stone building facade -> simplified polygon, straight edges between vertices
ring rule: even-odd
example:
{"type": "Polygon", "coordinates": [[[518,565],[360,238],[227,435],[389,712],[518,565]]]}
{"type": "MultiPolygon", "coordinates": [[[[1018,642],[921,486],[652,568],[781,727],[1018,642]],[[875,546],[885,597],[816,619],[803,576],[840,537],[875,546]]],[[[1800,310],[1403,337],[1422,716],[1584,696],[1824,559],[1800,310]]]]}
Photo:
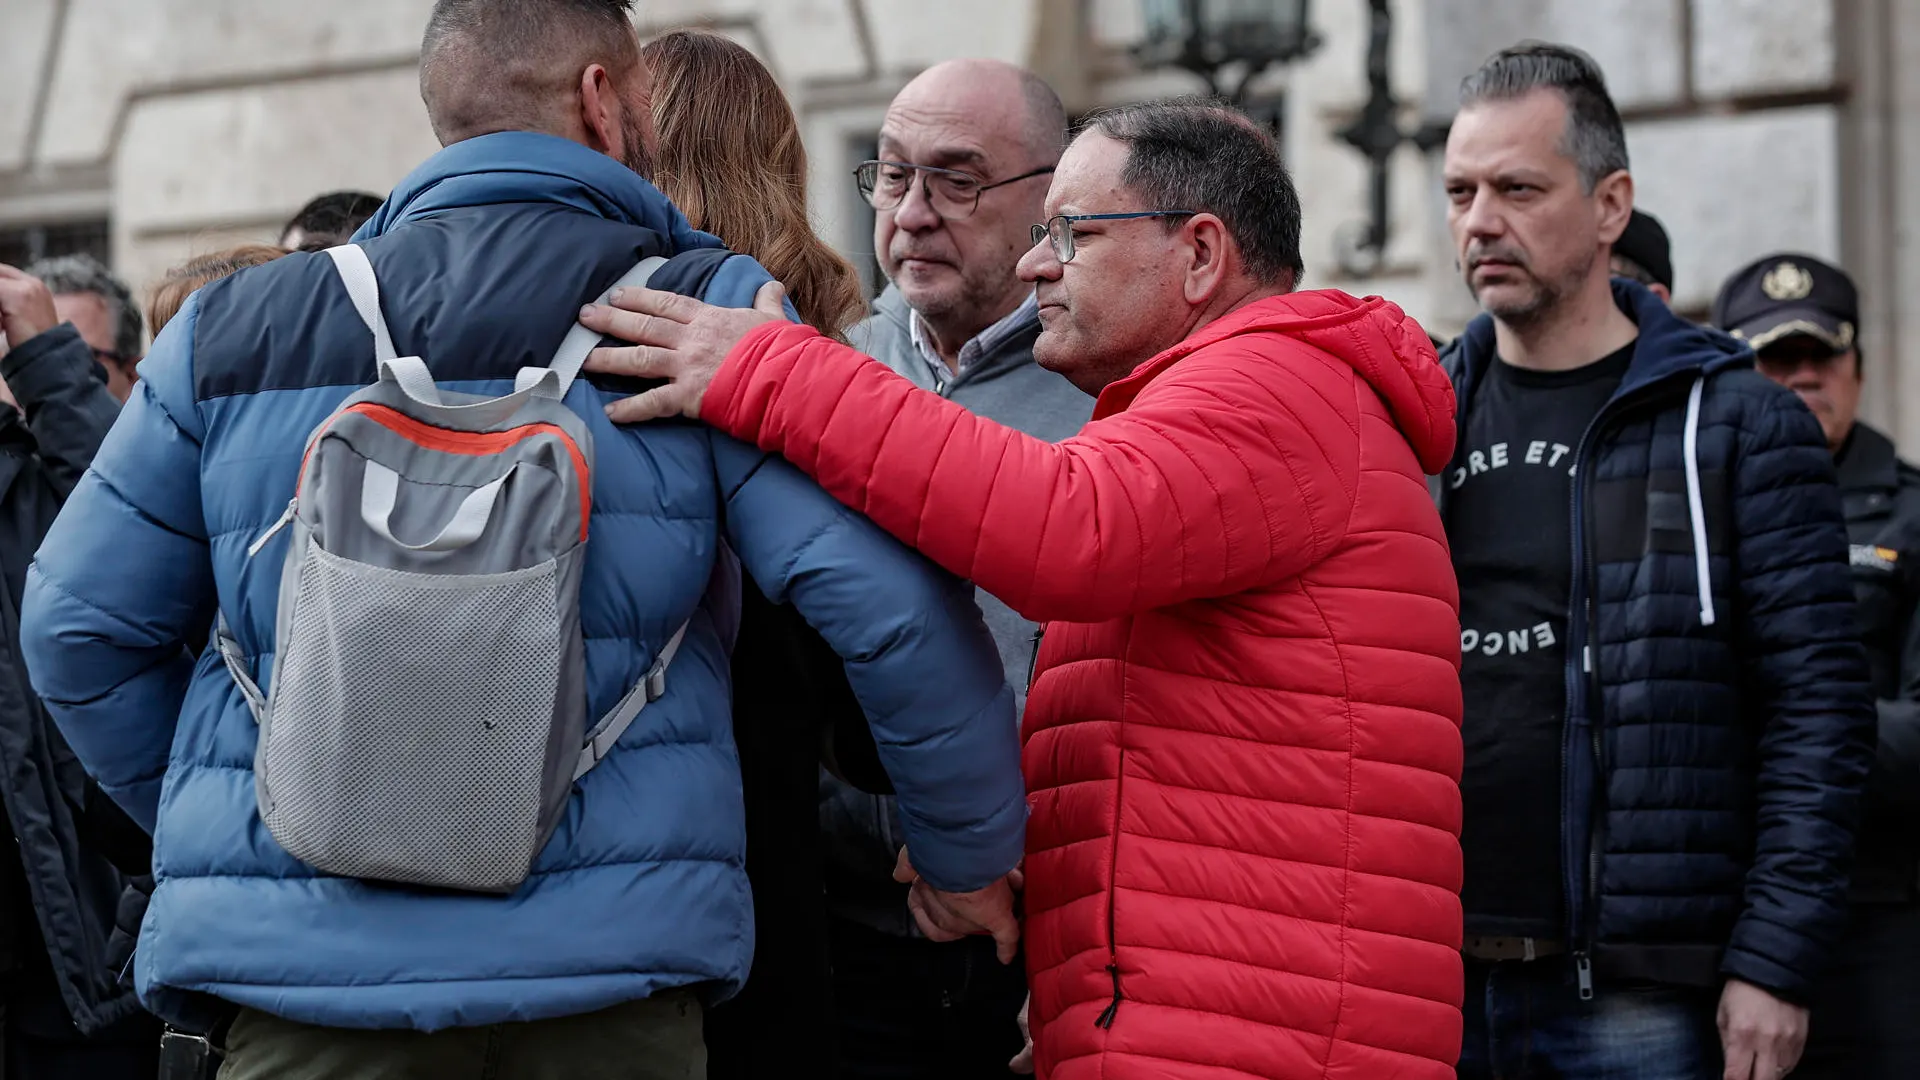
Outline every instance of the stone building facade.
{"type": "MultiPolygon", "coordinates": [[[[1674,238],[1679,307],[1701,313],[1721,278],[1744,261],[1772,250],[1793,249],[1843,261],[1863,282],[1871,415],[1920,447],[1920,351],[1903,324],[1905,300],[1920,295],[1920,250],[1906,239],[1920,219],[1920,64],[1920,5],[1903,0],[1393,0],[1392,80],[1407,126],[1448,115],[1458,80],[1491,51],[1526,36],[1573,42],[1599,58],[1627,118],[1640,204],[1663,218],[1674,238]]],[[[0,257],[75,247],[100,249],[137,285],[188,254],[270,234],[311,193],[345,186],[384,191],[436,147],[417,96],[417,42],[432,0],[0,0],[0,221],[0,257]]],[[[871,265],[870,215],[853,190],[850,167],[866,156],[888,99],[914,73],[942,58],[979,54],[1030,65],[1056,84],[1071,111],[1200,89],[1191,74],[1140,70],[1129,49],[1144,33],[1140,0],[639,0],[643,29],[697,23],[734,36],[766,60],[793,98],[811,155],[816,226],[859,263],[871,265]]],[[[1324,43],[1304,61],[1255,82],[1249,100],[1278,123],[1305,205],[1306,284],[1388,295],[1445,336],[1473,314],[1447,243],[1437,160],[1407,144],[1391,163],[1390,243],[1365,277],[1352,273],[1351,238],[1367,215],[1367,163],[1333,136],[1365,102],[1366,0],[1316,0],[1311,18],[1324,43]]]]}

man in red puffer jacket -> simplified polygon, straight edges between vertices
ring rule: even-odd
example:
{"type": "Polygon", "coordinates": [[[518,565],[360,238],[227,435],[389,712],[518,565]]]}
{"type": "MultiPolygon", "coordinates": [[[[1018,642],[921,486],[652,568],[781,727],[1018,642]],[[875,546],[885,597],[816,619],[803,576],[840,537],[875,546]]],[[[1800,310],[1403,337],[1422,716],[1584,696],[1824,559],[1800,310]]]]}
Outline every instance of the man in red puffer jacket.
{"type": "MultiPolygon", "coordinates": [[[[1299,292],[1299,203],[1272,141],[1238,114],[1211,104],[1138,105],[1097,116],[1063,156],[1021,276],[1035,282],[1043,329],[1035,358],[1099,400],[1080,435],[1052,445],[977,417],[806,328],[770,322],[772,287],[757,315],[636,290],[584,320],[644,346],[600,351],[590,368],[669,379],[670,384],[609,408],[619,421],[685,412],[787,457],[845,503],[1046,627],[1023,729],[1031,815],[1024,886],[1038,1072],[1059,1080],[1151,1078],[1452,1078],[1461,1033],[1459,634],[1455,580],[1424,478],[1450,457],[1455,401],[1425,333],[1391,303],[1332,292],[1299,292]]],[[[915,892],[917,912],[933,936],[991,928],[993,904],[915,892]]]]}

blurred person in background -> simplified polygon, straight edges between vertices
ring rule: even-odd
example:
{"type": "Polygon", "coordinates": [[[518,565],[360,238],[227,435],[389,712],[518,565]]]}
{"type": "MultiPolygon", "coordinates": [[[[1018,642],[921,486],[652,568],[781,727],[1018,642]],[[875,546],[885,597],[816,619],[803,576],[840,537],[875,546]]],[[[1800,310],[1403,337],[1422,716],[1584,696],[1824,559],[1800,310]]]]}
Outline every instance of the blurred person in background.
{"type": "Polygon", "coordinates": [[[25,1080],[137,1080],[155,1075],[159,1025],[142,1011],[123,975],[145,898],[133,881],[152,872],[148,838],[87,777],[29,685],[21,654],[19,606],[31,557],[120,411],[91,349],[75,326],[61,319],[58,300],[40,278],[0,264],[0,372],[15,407],[0,407],[0,650],[0,803],[17,846],[0,854],[0,1073],[25,1080]]]}
{"type": "MultiPolygon", "coordinates": [[[[748,874],[752,887],[756,947],[748,981],[739,996],[707,1012],[708,1076],[714,1080],[749,1080],[778,1075],[832,1075],[835,1043],[818,802],[820,763],[835,739],[861,741],[867,758],[873,757],[872,736],[837,655],[791,604],[773,604],[751,580],[743,579],[729,558],[726,593],[740,597],[739,629],[732,654],[734,731],[746,808],[748,874]]],[[[749,50],[716,33],[682,30],[655,37],[641,49],[653,83],[654,182],[696,228],[714,234],[734,250],[754,257],[785,285],[802,322],[838,339],[866,310],[858,273],[811,230],[806,199],[807,160],[793,111],[774,77],[749,50]]],[[[890,791],[876,758],[869,784],[890,791]]]]}
{"type": "Polygon", "coordinates": [[[1455,386],[1460,428],[1454,459],[1435,482],[1461,592],[1467,1001],[1462,1080],[1514,1077],[1777,1080],[1800,1058],[1810,998],[1840,935],[1858,804],[1871,756],[1871,694],[1853,619],[1840,496],[1820,429],[1794,397],[1751,371],[1751,355],[1737,340],[1681,320],[1647,287],[1612,276],[1608,258],[1630,220],[1634,191],[1624,130],[1598,65],[1576,48],[1529,42],[1498,53],[1464,81],[1443,164],[1449,223],[1465,281],[1484,310],[1442,357],[1455,386]]]}
{"type": "Polygon", "coordinates": [[[222,279],[244,269],[270,262],[287,254],[284,248],[261,244],[237,246],[226,250],[197,256],[171,269],[150,289],[147,310],[147,324],[156,339],[191,294],[210,282],[222,279]]]}
{"type": "Polygon", "coordinates": [[[1889,437],[1857,418],[1863,385],[1857,288],[1846,272],[1812,256],[1784,252],[1757,260],[1728,279],[1713,306],[1713,323],[1755,349],[1760,372],[1796,393],[1820,423],[1835,462],[1847,523],[1858,628],[1867,652],[1878,709],[1878,748],[1859,835],[1847,925],[1829,974],[1814,990],[1808,1051],[1797,1074],[1822,1080],[1907,1080],[1920,1076],[1920,857],[1920,547],[1920,471],[1899,457],[1889,437]]]}
{"type": "MultiPolygon", "coordinates": [[[[1092,399],[1033,360],[1041,325],[1033,287],[1016,272],[1019,260],[1032,246],[1031,225],[1041,219],[1049,180],[1066,140],[1066,113],[1056,93],[1034,73],[998,60],[965,59],[936,64],[911,81],[894,98],[881,125],[877,159],[856,170],[857,187],[875,212],[874,246],[889,283],[849,340],[902,376],[997,423],[1051,442],[1077,433],[1091,415],[1092,399]]],[[[1022,969],[992,964],[990,942],[976,939],[947,943],[925,941],[904,908],[908,887],[892,877],[903,833],[894,803],[828,777],[822,780],[821,816],[828,840],[828,895],[833,914],[834,958],[844,1077],[970,1077],[995,1073],[1022,1044],[1014,1020],[1026,992],[1022,969]]],[[[1024,702],[1038,627],[983,590],[977,594],[1016,696],[1024,702]]]]}
{"type": "Polygon", "coordinates": [[[141,314],[130,288],[97,259],[84,253],[41,260],[25,268],[27,273],[44,281],[53,294],[56,313],[61,321],[73,324],[106,374],[108,390],[117,402],[124,403],[132,392],[145,342],[141,314]]]}
{"type": "Polygon", "coordinates": [[[1625,228],[1613,245],[1610,256],[1610,269],[1613,276],[1629,279],[1644,286],[1664,303],[1671,305],[1674,278],[1669,237],[1662,224],[1654,216],[1639,209],[1634,209],[1625,228]]]}
{"type": "Polygon", "coordinates": [[[371,193],[347,190],[324,193],[310,200],[284,225],[278,242],[284,250],[313,252],[346,243],[365,221],[372,217],[384,201],[382,197],[371,193]]]}

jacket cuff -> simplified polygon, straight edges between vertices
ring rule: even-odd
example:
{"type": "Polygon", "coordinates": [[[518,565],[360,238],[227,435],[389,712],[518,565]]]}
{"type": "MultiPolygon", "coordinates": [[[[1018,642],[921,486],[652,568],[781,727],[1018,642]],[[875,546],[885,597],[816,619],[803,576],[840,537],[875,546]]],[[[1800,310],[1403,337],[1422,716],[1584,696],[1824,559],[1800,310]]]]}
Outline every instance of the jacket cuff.
{"type": "Polygon", "coordinates": [[[1721,972],[1724,976],[1751,984],[1790,1004],[1806,1006],[1811,995],[1810,981],[1799,973],[1774,961],[1744,950],[1735,945],[1728,948],[1722,960],[1721,972]]]}
{"type": "Polygon", "coordinates": [[[24,408],[30,400],[37,401],[56,396],[76,383],[91,379],[105,383],[104,375],[89,348],[71,323],[64,323],[30,339],[9,351],[0,361],[0,374],[15,398],[24,408]]]}
{"type": "Polygon", "coordinates": [[[753,417],[743,416],[753,371],[773,346],[772,339],[791,330],[803,337],[818,337],[818,332],[802,325],[773,321],[754,328],[734,346],[704,393],[700,405],[700,419],[733,437],[757,445],[758,423],[753,417]]]}

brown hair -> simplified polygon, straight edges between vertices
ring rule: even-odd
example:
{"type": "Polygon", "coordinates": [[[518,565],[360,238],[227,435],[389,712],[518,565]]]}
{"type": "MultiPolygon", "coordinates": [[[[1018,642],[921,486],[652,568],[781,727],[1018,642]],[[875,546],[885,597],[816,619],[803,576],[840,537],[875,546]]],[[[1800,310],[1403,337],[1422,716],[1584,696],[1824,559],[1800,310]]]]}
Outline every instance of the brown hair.
{"type": "Polygon", "coordinates": [[[190,295],[201,287],[247,268],[270,262],[287,254],[281,247],[252,243],[195,257],[168,271],[152,289],[147,307],[147,321],[151,333],[156,339],[162,328],[173,319],[190,295]]]}
{"type": "Polygon", "coordinates": [[[653,79],[653,116],[658,138],[654,181],[697,228],[714,234],[736,251],[753,256],[786,287],[802,321],[837,339],[867,312],[864,292],[854,267],[812,232],[806,205],[806,156],[792,108],[770,72],[745,48],[715,33],[679,30],[654,39],[641,50],[653,79]]]}

